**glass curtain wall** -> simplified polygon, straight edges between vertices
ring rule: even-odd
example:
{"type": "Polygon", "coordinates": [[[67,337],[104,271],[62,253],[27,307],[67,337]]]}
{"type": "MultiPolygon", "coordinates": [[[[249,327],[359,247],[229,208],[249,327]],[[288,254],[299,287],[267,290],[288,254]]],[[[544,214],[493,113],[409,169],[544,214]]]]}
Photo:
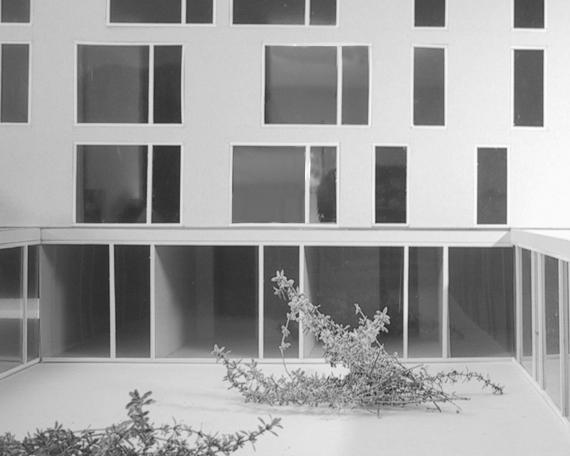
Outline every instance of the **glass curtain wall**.
{"type": "Polygon", "coordinates": [[[39,281],[40,277],[39,272],[39,260],[40,246],[28,246],[28,261],[27,268],[28,272],[27,283],[27,299],[26,303],[27,333],[27,362],[40,358],[40,296],[39,281]]]}
{"type": "Polygon", "coordinates": [[[525,249],[521,249],[521,275],[522,283],[520,284],[522,292],[522,338],[521,363],[530,375],[533,375],[533,343],[532,298],[532,281],[531,258],[531,251],[525,249]]]}
{"type": "Polygon", "coordinates": [[[558,260],[549,256],[544,256],[544,320],[545,342],[544,376],[545,390],[557,406],[561,408],[561,385],[560,380],[561,368],[560,345],[560,325],[559,302],[559,264],[558,260]]]}
{"type": "Polygon", "coordinates": [[[0,373],[4,372],[20,365],[24,362],[23,355],[23,326],[24,322],[23,305],[23,293],[22,262],[23,248],[9,248],[0,250],[0,373]]]}

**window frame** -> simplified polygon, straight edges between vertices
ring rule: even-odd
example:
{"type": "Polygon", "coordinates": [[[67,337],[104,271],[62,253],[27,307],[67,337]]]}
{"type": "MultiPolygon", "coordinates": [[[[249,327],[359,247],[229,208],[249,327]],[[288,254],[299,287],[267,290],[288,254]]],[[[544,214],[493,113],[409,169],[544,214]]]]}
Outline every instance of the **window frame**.
{"type": "Polygon", "coordinates": [[[496,144],[492,145],[486,144],[477,144],[474,148],[474,183],[473,187],[474,191],[473,196],[473,218],[474,226],[478,229],[508,229],[511,225],[511,212],[510,208],[511,204],[511,151],[509,150],[513,147],[505,144],[496,144]],[[479,149],[505,149],[506,153],[506,205],[505,224],[482,224],[478,223],[478,176],[479,178],[478,163],[479,149]]]}
{"type": "Polygon", "coordinates": [[[412,18],[411,19],[412,29],[424,31],[425,30],[444,31],[448,31],[449,17],[449,0],[444,0],[444,26],[416,26],[415,23],[416,16],[415,13],[415,2],[419,0],[413,0],[412,5],[411,14],[412,18]]]}
{"type": "Polygon", "coordinates": [[[74,57],[74,127],[140,127],[169,128],[183,128],[185,124],[185,76],[185,44],[180,42],[176,43],[172,42],[128,42],[124,41],[108,42],[74,41],[75,52],[74,57]],[[78,72],[79,52],[79,46],[106,46],[110,47],[121,46],[131,46],[135,47],[146,46],[149,48],[149,70],[148,93],[148,122],[142,123],[112,123],[78,122],[78,116],[79,112],[78,108],[79,96],[78,90],[79,76],[78,72]],[[154,120],[154,77],[155,70],[154,65],[154,48],[158,46],[181,46],[180,91],[181,117],[180,123],[156,123],[154,120]]]}
{"type": "Polygon", "coordinates": [[[230,27],[243,28],[250,28],[248,27],[256,28],[260,27],[263,28],[267,27],[278,28],[309,28],[313,27],[318,28],[339,28],[339,21],[341,6],[341,0],[336,0],[336,19],[335,24],[310,24],[310,12],[311,0],[304,0],[305,4],[304,24],[236,24],[233,19],[234,5],[234,0],[229,0],[229,12],[228,23],[230,27]]]}
{"type": "Polygon", "coordinates": [[[410,214],[409,210],[410,206],[410,181],[409,177],[410,161],[410,148],[409,144],[399,143],[382,143],[374,143],[372,147],[371,162],[371,171],[372,193],[371,226],[376,229],[390,229],[406,227],[410,227],[410,214]],[[404,148],[406,161],[406,195],[405,204],[406,222],[398,222],[382,223],[376,221],[376,147],[404,148]]]}
{"type": "Polygon", "coordinates": [[[211,27],[216,26],[217,0],[212,0],[212,22],[206,23],[188,23],[184,21],[186,14],[186,0],[179,0],[181,3],[181,9],[180,22],[170,23],[144,22],[111,22],[111,4],[112,0],[106,0],[106,17],[105,21],[107,27],[150,27],[148,26],[157,27],[181,27],[179,26],[188,27],[186,26],[195,27],[211,27]]]}
{"type": "Polygon", "coordinates": [[[108,141],[74,141],[72,149],[73,158],[72,203],[72,213],[73,227],[97,228],[106,227],[126,228],[131,227],[167,227],[181,228],[184,224],[183,216],[184,200],[183,186],[184,180],[183,176],[184,164],[184,146],[182,142],[171,142],[167,141],[161,142],[130,142],[118,141],[114,142],[108,141]],[[147,157],[146,181],[147,185],[146,192],[146,218],[144,223],[119,223],[107,222],[103,223],[85,222],[78,222],[77,215],[78,181],[77,183],[78,172],[77,168],[78,160],[78,148],[81,146],[145,146],[147,157]],[[180,188],[179,207],[179,221],[170,223],[152,223],[152,216],[153,167],[153,146],[176,146],[180,148],[180,180],[179,184],[180,188]]]}
{"type": "Polygon", "coordinates": [[[2,56],[1,52],[2,46],[6,44],[9,45],[27,45],[28,51],[28,74],[27,83],[28,85],[27,90],[28,94],[27,99],[27,118],[26,122],[2,122],[0,119],[0,128],[3,126],[31,126],[31,120],[32,96],[32,92],[31,88],[32,80],[32,46],[30,41],[0,41],[0,104],[1,102],[1,91],[2,81],[1,77],[2,63],[2,56]]]}
{"type": "Polygon", "coordinates": [[[449,104],[448,83],[449,79],[448,70],[448,44],[418,44],[412,43],[411,48],[411,63],[410,67],[411,71],[410,78],[410,125],[412,129],[447,129],[448,125],[449,104]],[[414,82],[415,70],[415,48],[439,49],[443,50],[444,60],[444,66],[443,70],[444,80],[444,100],[443,107],[444,111],[443,116],[443,125],[416,125],[414,122],[414,98],[415,86],[414,82]]]}
{"type": "Polygon", "coordinates": [[[230,162],[229,173],[230,179],[229,190],[229,205],[228,209],[229,213],[229,226],[233,228],[236,227],[253,227],[257,228],[264,227],[277,227],[281,228],[294,227],[292,228],[306,227],[324,229],[339,228],[340,176],[340,147],[339,143],[326,142],[286,143],[252,142],[232,142],[229,147],[230,157],[230,162]],[[234,147],[301,147],[305,148],[304,173],[304,223],[273,222],[233,222],[233,213],[234,153],[234,147]],[[310,208],[308,203],[310,198],[310,151],[311,147],[334,147],[336,150],[336,169],[337,173],[336,180],[336,221],[328,223],[318,223],[310,222],[310,208]]]}
{"type": "Polygon", "coordinates": [[[516,27],[515,24],[516,0],[511,0],[511,30],[515,32],[545,32],[548,27],[548,9],[546,0],[543,1],[544,15],[544,26],[541,28],[520,27],[516,27]]]}
{"type": "Polygon", "coordinates": [[[548,125],[548,101],[547,66],[548,66],[547,55],[548,46],[546,44],[542,46],[525,46],[527,45],[518,46],[514,45],[510,47],[510,66],[510,88],[509,92],[510,102],[510,118],[509,122],[511,130],[532,131],[549,130],[548,125]],[[520,50],[525,51],[542,51],[543,55],[543,67],[542,71],[543,81],[543,97],[542,104],[543,112],[542,125],[540,126],[518,125],[515,124],[515,73],[516,69],[515,62],[515,53],[520,50]]]}
{"type": "Polygon", "coordinates": [[[261,127],[276,128],[304,128],[308,127],[317,128],[370,128],[372,125],[372,116],[373,84],[373,74],[372,43],[343,42],[341,43],[323,43],[319,42],[311,43],[303,43],[263,42],[261,56],[260,123],[261,127]],[[266,48],[273,47],[331,47],[336,48],[336,55],[337,87],[336,122],[331,124],[283,123],[265,123],[265,116],[266,71],[266,48]],[[368,52],[368,65],[369,69],[368,74],[368,122],[365,124],[342,124],[342,87],[343,79],[342,50],[344,46],[349,47],[358,46],[367,48],[368,52]]]}
{"type": "MultiPolygon", "coordinates": [[[[30,0],[29,13],[29,21],[25,22],[5,22],[2,20],[1,13],[1,8],[0,11],[0,27],[5,26],[31,26],[34,15],[34,10],[35,4],[34,6],[36,0],[30,0]]],[[[3,0],[0,0],[0,6],[2,5],[1,4],[3,0]]]]}

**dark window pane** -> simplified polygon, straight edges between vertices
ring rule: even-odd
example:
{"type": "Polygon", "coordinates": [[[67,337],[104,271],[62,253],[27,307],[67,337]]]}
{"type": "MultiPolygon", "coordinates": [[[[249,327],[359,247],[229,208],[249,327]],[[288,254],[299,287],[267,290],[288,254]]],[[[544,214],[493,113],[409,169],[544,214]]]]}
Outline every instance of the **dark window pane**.
{"type": "Polygon", "coordinates": [[[319,47],[267,46],[265,60],[265,124],[335,124],[337,120],[337,47],[319,47]]]}
{"type": "MultiPolygon", "coordinates": [[[[358,303],[366,315],[372,317],[375,311],[383,309],[387,307],[391,322],[388,328],[389,332],[380,334],[379,342],[383,344],[388,352],[402,353],[403,339],[403,247],[306,247],[306,264],[305,291],[312,303],[319,306],[323,313],[329,315],[338,323],[355,326],[358,322],[353,303],[358,303]]],[[[309,358],[321,357],[323,353],[322,349],[310,335],[306,335],[304,342],[305,356],[309,358]]]]}
{"type": "Polygon", "coordinates": [[[446,4],[445,0],[415,0],[415,27],[445,27],[445,12],[446,4]]]}
{"type": "Polygon", "coordinates": [[[148,123],[149,46],[120,46],[78,45],[78,105],[77,109],[78,123],[148,123]]]}
{"type": "MultiPolygon", "coordinates": [[[[299,248],[295,246],[273,246],[264,248],[264,282],[263,286],[264,300],[264,357],[282,357],[279,348],[282,338],[281,328],[286,322],[286,315],[289,311],[288,303],[276,296],[273,289],[274,284],[270,281],[275,276],[277,271],[284,271],[287,278],[295,281],[295,286],[299,286],[299,248]]],[[[299,358],[299,338],[298,323],[290,322],[289,327],[290,335],[286,341],[292,345],[285,352],[285,357],[299,358]]]]}
{"type": "Polygon", "coordinates": [[[182,46],[156,46],[154,49],[154,123],[181,123],[181,78],[182,46]]]}
{"type": "Polygon", "coordinates": [[[514,24],[515,28],[544,28],[545,8],[544,0],[515,0],[514,5],[514,24]]]}
{"type": "Polygon", "coordinates": [[[408,357],[442,357],[442,328],[441,324],[443,309],[442,305],[443,287],[443,249],[435,247],[410,247],[409,252],[409,305],[408,328],[408,357]]]}
{"type": "Polygon", "coordinates": [[[305,210],[305,147],[269,146],[235,146],[233,160],[233,179],[232,222],[237,223],[262,223],[266,222],[281,223],[303,223],[305,210]]]}
{"type": "Polygon", "coordinates": [[[350,125],[366,125],[368,122],[369,100],[369,72],[368,47],[364,46],[343,46],[342,51],[343,72],[342,87],[342,123],[350,125]]]}
{"type": "Polygon", "coordinates": [[[531,259],[531,251],[522,249],[522,330],[522,364],[530,375],[532,375],[533,338],[532,307],[532,282],[531,259]]]}
{"type": "Polygon", "coordinates": [[[514,126],[522,126],[541,127],[544,123],[544,69],[543,64],[544,58],[544,54],[543,50],[526,50],[515,50],[514,57],[514,126]]]}
{"type": "Polygon", "coordinates": [[[310,25],[335,25],[337,18],[337,0],[310,0],[310,25]]]}
{"type": "Polygon", "coordinates": [[[77,223],[145,223],[146,219],[147,177],[147,146],[126,146],[85,145],[78,146],[77,161],[77,223]]]}
{"type": "Polygon", "coordinates": [[[213,0],[186,0],[186,22],[191,23],[208,24],[213,23],[213,0]]]}
{"type": "Polygon", "coordinates": [[[22,348],[23,342],[23,307],[22,278],[22,248],[0,249],[0,373],[4,372],[17,366],[23,363],[23,352],[22,348]]]}
{"type": "Polygon", "coordinates": [[[157,246],[156,279],[156,331],[157,357],[181,357],[210,358],[214,344],[227,347],[235,357],[258,357],[258,248],[250,246],[226,246],[222,247],[200,246],[157,246]]]}
{"type": "Polygon", "coordinates": [[[444,49],[436,48],[414,48],[414,125],[439,126],[443,126],[445,122],[445,78],[444,74],[445,68],[445,56],[444,49]]]}
{"type": "Polygon", "coordinates": [[[513,248],[449,248],[449,310],[450,332],[450,352],[452,357],[481,356],[512,356],[514,352],[514,315],[513,248]]]}
{"type": "Polygon", "coordinates": [[[548,256],[544,256],[544,295],[545,317],[546,345],[546,354],[544,362],[544,379],[546,391],[556,405],[561,407],[560,374],[561,370],[560,347],[560,337],[559,326],[560,322],[559,305],[559,267],[558,260],[548,256]]]}
{"type": "Polygon", "coordinates": [[[46,268],[42,272],[42,325],[50,330],[42,333],[42,351],[45,356],[72,357],[110,357],[110,308],[109,285],[109,248],[105,245],[48,245],[43,248],[46,268]]]}
{"type": "Polygon", "coordinates": [[[28,86],[29,78],[29,46],[26,44],[3,44],[1,47],[2,52],[1,59],[1,107],[0,120],[3,122],[13,122],[24,123],[28,121],[28,94],[29,90],[28,86]]]}
{"type": "Polygon", "coordinates": [[[30,23],[30,0],[0,0],[1,8],[0,18],[3,23],[30,23]]]}
{"type": "Polygon", "coordinates": [[[148,246],[121,245],[115,247],[114,253],[115,261],[115,303],[116,325],[116,357],[150,357],[150,250],[148,246]]]}
{"type": "Polygon", "coordinates": [[[110,21],[121,23],[181,23],[181,0],[110,0],[110,21]]]}
{"type": "Polygon", "coordinates": [[[153,153],[152,209],[152,223],[178,223],[180,219],[180,146],[153,146],[153,153]]]}
{"type": "Polygon", "coordinates": [[[337,170],[336,147],[311,146],[310,151],[310,168],[309,223],[336,223],[337,199],[337,170]]]}
{"type": "Polygon", "coordinates": [[[300,25],[304,24],[305,18],[305,0],[233,0],[233,24],[279,24],[300,25]]]}
{"type": "Polygon", "coordinates": [[[507,223],[507,150],[504,148],[478,148],[478,155],[477,186],[477,224],[503,224],[507,223]]]}
{"type": "Polygon", "coordinates": [[[376,147],[376,170],[375,191],[376,223],[406,223],[406,208],[407,204],[406,191],[406,173],[407,164],[405,147],[376,147]]]}
{"type": "Polygon", "coordinates": [[[39,358],[40,342],[39,284],[39,253],[40,249],[37,245],[28,247],[28,274],[27,315],[27,351],[28,361],[39,358]]]}

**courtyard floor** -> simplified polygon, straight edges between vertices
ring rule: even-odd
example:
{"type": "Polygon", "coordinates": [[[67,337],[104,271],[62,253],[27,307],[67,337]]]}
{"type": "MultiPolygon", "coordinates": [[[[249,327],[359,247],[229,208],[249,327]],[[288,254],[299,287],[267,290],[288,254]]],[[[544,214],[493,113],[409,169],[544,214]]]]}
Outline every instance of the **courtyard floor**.
{"type": "MultiPolygon", "coordinates": [[[[453,406],[445,406],[442,413],[423,407],[383,411],[379,417],[367,412],[285,407],[279,408],[244,403],[238,393],[228,390],[222,379],[225,370],[219,365],[173,364],[43,363],[0,380],[0,433],[11,432],[20,437],[36,428],[50,425],[57,421],[72,429],[99,428],[126,418],[124,406],[128,401],[128,392],[136,388],[141,392],[151,390],[156,403],[150,407],[152,421],[156,423],[171,423],[173,419],[207,430],[225,432],[254,428],[258,417],[281,416],[283,428],[277,437],[269,435],[258,441],[255,452],[250,446],[237,454],[242,455],[340,456],[355,455],[469,455],[570,456],[570,426],[558,416],[519,366],[510,361],[470,363],[469,369],[489,373],[493,379],[506,386],[506,395],[497,396],[481,391],[476,384],[460,384],[452,390],[470,395],[471,400],[460,402],[461,412],[457,413],[453,406]]],[[[430,364],[430,369],[442,370],[466,367],[462,364],[430,364]]],[[[265,371],[278,372],[282,369],[280,365],[262,365],[265,371]]],[[[303,365],[307,368],[325,370],[325,365],[303,365]]]]}

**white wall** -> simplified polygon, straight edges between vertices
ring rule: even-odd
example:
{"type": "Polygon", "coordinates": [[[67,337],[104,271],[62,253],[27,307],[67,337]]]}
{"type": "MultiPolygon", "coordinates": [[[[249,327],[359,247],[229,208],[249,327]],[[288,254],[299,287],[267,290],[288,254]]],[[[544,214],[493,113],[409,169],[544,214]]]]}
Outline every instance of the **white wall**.
{"type": "Polygon", "coordinates": [[[107,26],[105,0],[35,0],[31,26],[0,26],[0,42],[27,41],[32,43],[31,125],[0,126],[0,226],[71,226],[73,222],[73,143],[90,142],[179,142],[183,144],[183,226],[226,227],[230,224],[230,143],[338,143],[340,156],[340,192],[339,225],[344,228],[373,226],[373,145],[408,145],[409,225],[413,228],[473,228],[475,221],[475,155],[477,145],[509,147],[510,195],[510,221],[513,227],[570,227],[570,211],[563,209],[570,190],[569,116],[570,108],[570,34],[570,2],[564,0],[547,1],[547,31],[512,31],[512,0],[448,0],[448,28],[444,30],[413,30],[412,0],[339,0],[339,27],[229,27],[229,1],[216,0],[216,26],[107,26]],[[75,43],[80,42],[182,43],[184,47],[184,126],[74,126],[75,43]],[[262,126],[262,44],[334,44],[351,43],[370,44],[372,59],[372,127],[290,126],[262,126]],[[447,48],[446,128],[411,128],[411,66],[413,45],[442,45],[447,48]],[[518,45],[546,48],[546,127],[539,129],[512,129],[512,48],[518,45]]]}

